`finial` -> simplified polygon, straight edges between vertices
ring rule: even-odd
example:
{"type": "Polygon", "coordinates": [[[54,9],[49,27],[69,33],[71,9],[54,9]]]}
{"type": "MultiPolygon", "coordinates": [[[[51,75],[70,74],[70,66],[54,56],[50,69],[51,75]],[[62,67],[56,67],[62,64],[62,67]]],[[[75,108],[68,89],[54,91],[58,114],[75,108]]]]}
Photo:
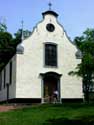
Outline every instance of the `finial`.
{"type": "Polygon", "coordinates": [[[49,0],[49,5],[48,3],[49,7],[49,10],[51,10],[52,4],[49,0]]]}
{"type": "Polygon", "coordinates": [[[21,23],[22,27],[21,25],[22,29],[21,27],[22,31],[21,41],[22,40],[23,41],[24,40],[23,31],[23,27],[24,21],[22,19],[21,23]]]}
{"type": "Polygon", "coordinates": [[[21,23],[22,27],[21,25],[23,31],[23,27],[24,21],[22,19],[21,23]]]}

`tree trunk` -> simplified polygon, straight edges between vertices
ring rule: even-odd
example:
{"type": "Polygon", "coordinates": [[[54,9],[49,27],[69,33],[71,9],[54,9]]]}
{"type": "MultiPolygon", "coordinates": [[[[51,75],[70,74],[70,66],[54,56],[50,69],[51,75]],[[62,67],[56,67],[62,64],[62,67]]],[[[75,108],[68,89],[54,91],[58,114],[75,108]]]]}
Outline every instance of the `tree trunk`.
{"type": "Polygon", "coordinates": [[[85,102],[88,103],[89,103],[89,91],[86,91],[84,94],[85,102]]]}

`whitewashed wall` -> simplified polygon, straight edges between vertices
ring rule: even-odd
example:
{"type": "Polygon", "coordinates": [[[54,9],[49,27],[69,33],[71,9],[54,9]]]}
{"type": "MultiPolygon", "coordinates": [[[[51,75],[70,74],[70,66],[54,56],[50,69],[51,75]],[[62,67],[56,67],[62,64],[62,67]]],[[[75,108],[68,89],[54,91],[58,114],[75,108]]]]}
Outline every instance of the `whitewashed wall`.
{"type": "Polygon", "coordinates": [[[10,63],[12,60],[12,84],[10,85],[9,86],[9,99],[14,99],[16,94],[16,83],[15,85],[16,81],[16,56],[14,56],[9,62],[4,69],[6,70],[6,73],[5,78],[6,76],[5,80],[6,78],[5,84],[5,88],[4,85],[4,70],[0,73],[2,73],[2,87],[0,91],[0,101],[4,101],[7,100],[7,84],[6,86],[7,82],[9,85],[9,80],[10,68],[10,63]]]}
{"type": "Polygon", "coordinates": [[[52,15],[46,15],[43,21],[38,24],[34,30],[31,36],[27,39],[23,41],[24,49],[24,54],[17,54],[17,74],[16,93],[16,98],[41,98],[41,80],[40,73],[44,73],[52,71],[57,73],[62,74],[61,80],[61,98],[82,98],[82,90],[81,79],[79,79],[76,77],[69,76],[68,73],[69,72],[75,68],[76,66],[76,65],[81,61],[75,58],[75,54],[77,51],[77,50],[73,44],[69,41],[62,27],[57,22],[56,18],[52,15]],[[52,42],[57,44],[58,46],[58,68],[50,68],[44,67],[44,44],[47,42],[52,42]],[[46,24],[50,23],[50,20],[55,26],[55,31],[50,33],[46,29],[46,24]]]}

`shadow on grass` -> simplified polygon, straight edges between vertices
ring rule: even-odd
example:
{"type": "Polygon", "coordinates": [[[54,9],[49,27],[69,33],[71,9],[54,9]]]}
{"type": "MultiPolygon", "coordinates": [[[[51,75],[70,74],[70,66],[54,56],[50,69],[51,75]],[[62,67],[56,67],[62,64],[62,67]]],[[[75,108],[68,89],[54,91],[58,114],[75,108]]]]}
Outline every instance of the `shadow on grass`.
{"type": "Polygon", "coordinates": [[[42,125],[94,125],[94,119],[90,120],[91,119],[85,119],[87,120],[83,119],[78,119],[70,120],[65,118],[65,119],[60,118],[58,119],[51,119],[47,120],[47,122],[42,125]]]}

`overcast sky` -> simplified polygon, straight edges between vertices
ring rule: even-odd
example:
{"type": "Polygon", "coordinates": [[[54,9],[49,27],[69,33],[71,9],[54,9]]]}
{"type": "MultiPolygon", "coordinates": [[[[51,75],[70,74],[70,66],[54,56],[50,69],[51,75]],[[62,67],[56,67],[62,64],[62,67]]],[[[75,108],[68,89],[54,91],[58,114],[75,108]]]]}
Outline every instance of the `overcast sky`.
{"type": "MultiPolygon", "coordinates": [[[[79,36],[83,33],[82,32],[86,30],[86,28],[94,28],[94,0],[51,0],[52,4],[52,10],[56,11],[59,15],[58,19],[61,24],[62,24],[68,35],[71,39],[74,39],[74,37],[79,36]]],[[[0,21],[4,21],[7,25],[8,29],[9,32],[14,33],[18,30],[17,29],[21,28],[21,20],[24,20],[24,29],[28,29],[32,31],[32,29],[36,24],[38,22],[42,20],[42,16],[41,13],[47,10],[48,10],[48,4],[49,0],[0,0],[0,21]]]]}

